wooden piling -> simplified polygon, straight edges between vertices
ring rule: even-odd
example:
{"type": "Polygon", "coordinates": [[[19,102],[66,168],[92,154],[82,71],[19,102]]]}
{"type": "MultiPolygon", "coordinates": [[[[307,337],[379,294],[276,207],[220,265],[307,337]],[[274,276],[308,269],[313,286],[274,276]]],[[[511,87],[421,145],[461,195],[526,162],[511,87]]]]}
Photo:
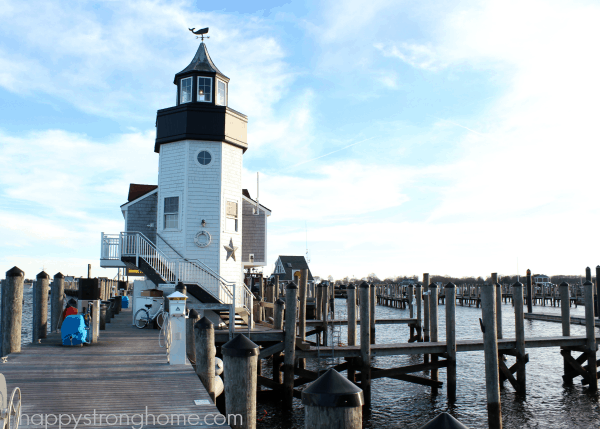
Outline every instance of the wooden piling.
{"type": "Polygon", "coordinates": [[[195,363],[196,359],[195,341],[195,337],[194,326],[200,320],[199,314],[194,308],[188,311],[188,316],[186,320],[186,353],[188,358],[190,362],[195,363]]]}
{"type": "Polygon", "coordinates": [[[242,334],[239,334],[221,347],[223,358],[225,378],[224,385],[226,411],[227,415],[241,415],[241,421],[232,418],[229,422],[232,429],[256,429],[257,367],[259,346],[254,343],[242,334]]]}
{"type": "Polygon", "coordinates": [[[533,287],[532,282],[531,271],[529,268],[526,273],[526,281],[527,303],[527,311],[528,313],[532,313],[533,311],[532,307],[533,303],[533,287]]]}
{"type": "MultiPolygon", "coordinates": [[[[429,273],[424,273],[423,276],[423,342],[430,342],[430,324],[429,292],[429,273]]],[[[425,363],[429,363],[429,355],[424,353],[423,359],[425,363]]]]}
{"type": "Polygon", "coordinates": [[[359,286],[360,298],[360,335],[361,361],[361,386],[363,390],[364,398],[366,407],[369,408],[371,404],[371,347],[370,337],[371,333],[370,324],[370,311],[371,307],[370,302],[370,288],[368,283],[364,282],[359,286]]]}
{"type": "Polygon", "coordinates": [[[60,272],[56,274],[55,273],[51,288],[51,332],[54,332],[58,330],[58,325],[63,309],[64,287],[64,275],[60,272]]]}
{"type": "Polygon", "coordinates": [[[376,344],[376,326],[375,322],[376,306],[376,288],[375,284],[370,284],[370,311],[369,313],[370,317],[369,321],[370,329],[370,344],[376,344]]]}
{"type": "MultiPolygon", "coordinates": [[[[570,336],[570,295],[569,284],[563,281],[559,286],[561,305],[561,312],[562,334],[564,336],[570,336]]],[[[574,374],[569,362],[571,355],[571,350],[564,348],[560,351],[563,356],[563,372],[564,370],[563,380],[565,385],[572,385],[574,374]]]]}
{"type": "MultiPolygon", "coordinates": [[[[285,303],[283,299],[279,298],[275,303],[274,314],[275,312],[274,323],[274,329],[279,330],[284,330],[284,309],[285,303]]],[[[278,352],[273,354],[272,361],[273,368],[272,371],[272,377],[275,382],[279,384],[283,382],[281,370],[282,358],[282,353],[278,352]]]]}
{"type": "Polygon", "coordinates": [[[527,357],[525,349],[524,317],[523,306],[523,286],[520,282],[516,282],[513,286],[513,298],[515,313],[515,328],[516,350],[516,363],[517,367],[516,372],[516,387],[517,393],[522,396],[526,396],[526,361],[527,357]]]}
{"type": "Polygon", "coordinates": [[[329,304],[327,285],[321,283],[319,289],[320,287],[321,299],[321,315],[322,325],[323,345],[328,345],[328,328],[327,324],[328,316],[328,302],[329,304]]]}
{"type": "Polygon", "coordinates": [[[417,283],[416,288],[416,298],[417,316],[416,329],[417,341],[423,341],[422,324],[422,286],[417,283]]]}
{"type": "MultiPolygon", "coordinates": [[[[430,308],[430,342],[438,342],[438,291],[437,284],[433,283],[429,286],[430,308]]],[[[438,382],[439,376],[439,371],[437,367],[431,369],[431,379],[438,382]]],[[[431,354],[431,360],[432,364],[436,364],[439,360],[437,354],[431,354]]],[[[435,395],[438,393],[437,387],[432,387],[432,394],[435,395]]]]}
{"type": "Polygon", "coordinates": [[[483,324],[483,331],[484,349],[486,386],[488,417],[488,427],[491,429],[502,429],[502,423],[499,380],[498,346],[496,331],[496,299],[495,295],[496,289],[495,285],[484,285],[481,289],[481,304],[483,324]]]}
{"type": "Polygon", "coordinates": [[[592,391],[597,391],[598,387],[597,362],[596,357],[597,353],[596,344],[595,329],[594,302],[593,285],[590,279],[583,284],[585,297],[585,309],[586,331],[586,335],[587,339],[586,344],[586,350],[588,357],[588,363],[587,370],[589,382],[589,389],[592,391]]]}
{"type": "Polygon", "coordinates": [[[600,318],[600,265],[597,265],[596,270],[596,303],[597,305],[595,315],[596,313],[596,317],[600,318]]]}
{"type": "Polygon", "coordinates": [[[2,287],[2,300],[3,304],[2,313],[2,356],[6,356],[11,353],[17,353],[21,351],[21,334],[23,295],[24,272],[16,266],[6,272],[6,277],[2,287]]]}
{"type": "MultiPolygon", "coordinates": [[[[298,336],[300,340],[304,342],[306,339],[306,309],[307,287],[308,269],[302,269],[301,272],[299,290],[299,300],[298,323],[298,336]]],[[[304,369],[306,364],[305,359],[299,359],[298,364],[300,368],[304,369]]]]}
{"type": "Polygon", "coordinates": [[[36,276],[36,282],[33,291],[33,319],[32,342],[36,344],[39,340],[47,337],[48,301],[49,275],[43,271],[36,276]]]}
{"type": "Polygon", "coordinates": [[[302,402],[305,408],[305,429],[362,429],[362,406],[364,402],[362,390],[339,374],[332,367],[302,392],[302,402]]]}
{"type": "Polygon", "coordinates": [[[456,353],[455,306],[455,295],[456,291],[454,283],[449,282],[445,287],[445,293],[446,301],[445,305],[446,313],[446,342],[447,364],[447,394],[449,402],[452,403],[456,401],[456,353]]]}
{"type": "Polygon", "coordinates": [[[199,321],[194,324],[195,350],[196,361],[195,370],[204,386],[214,403],[216,399],[215,396],[215,358],[216,352],[214,338],[214,327],[211,321],[206,317],[202,317],[199,321]]]}
{"type": "MultiPolygon", "coordinates": [[[[346,288],[347,294],[347,309],[348,319],[347,340],[348,346],[356,346],[356,327],[357,323],[356,312],[356,286],[352,284],[346,288]]],[[[355,370],[352,362],[347,371],[347,376],[350,381],[355,382],[355,370]]]]}
{"type": "Polygon", "coordinates": [[[107,309],[107,305],[101,301],[100,310],[100,314],[99,329],[101,330],[105,330],[106,328],[107,309]]]}
{"type": "Polygon", "coordinates": [[[503,339],[502,328],[502,287],[498,281],[498,273],[492,273],[491,276],[492,285],[496,286],[496,317],[497,335],[497,339],[503,339]]]}
{"type": "Polygon", "coordinates": [[[284,341],[285,345],[284,350],[285,351],[283,368],[284,372],[284,386],[283,405],[285,409],[292,409],[293,399],[294,375],[295,354],[296,336],[296,321],[297,301],[298,287],[294,282],[290,282],[286,287],[285,318],[285,334],[284,341]]]}

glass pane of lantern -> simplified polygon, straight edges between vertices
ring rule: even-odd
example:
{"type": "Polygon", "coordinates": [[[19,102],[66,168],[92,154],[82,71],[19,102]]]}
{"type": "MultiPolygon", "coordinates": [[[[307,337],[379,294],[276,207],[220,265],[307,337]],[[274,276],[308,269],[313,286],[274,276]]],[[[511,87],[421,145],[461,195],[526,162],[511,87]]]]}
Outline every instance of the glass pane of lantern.
{"type": "Polygon", "coordinates": [[[180,98],[180,103],[187,103],[192,101],[192,79],[191,77],[189,78],[181,79],[180,98]]]}

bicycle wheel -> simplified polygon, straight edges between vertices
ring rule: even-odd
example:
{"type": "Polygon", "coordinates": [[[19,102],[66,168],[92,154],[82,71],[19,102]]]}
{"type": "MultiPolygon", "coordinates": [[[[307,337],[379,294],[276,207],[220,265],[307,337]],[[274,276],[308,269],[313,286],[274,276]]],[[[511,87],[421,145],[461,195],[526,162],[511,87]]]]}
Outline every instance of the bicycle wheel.
{"type": "Polygon", "coordinates": [[[150,322],[150,316],[147,310],[143,308],[138,310],[135,314],[134,319],[134,323],[137,328],[142,329],[146,327],[150,322]]]}
{"type": "Polygon", "coordinates": [[[159,329],[162,329],[163,326],[166,313],[165,312],[161,310],[157,315],[155,318],[156,321],[159,329]]]}

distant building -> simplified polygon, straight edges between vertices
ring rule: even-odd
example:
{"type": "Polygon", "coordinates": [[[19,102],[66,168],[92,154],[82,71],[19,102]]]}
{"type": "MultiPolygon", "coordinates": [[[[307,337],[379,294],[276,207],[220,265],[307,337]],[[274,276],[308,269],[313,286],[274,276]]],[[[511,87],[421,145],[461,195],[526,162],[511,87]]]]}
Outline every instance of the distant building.
{"type": "Polygon", "coordinates": [[[550,280],[550,277],[542,274],[538,275],[536,275],[532,276],[532,282],[535,284],[544,285],[548,285],[552,284],[550,280]]]}
{"type": "Polygon", "coordinates": [[[308,283],[314,283],[314,279],[307,262],[304,256],[279,256],[275,263],[275,268],[273,274],[279,276],[279,280],[283,282],[296,281],[299,279],[300,271],[304,269],[308,269],[308,283]]]}

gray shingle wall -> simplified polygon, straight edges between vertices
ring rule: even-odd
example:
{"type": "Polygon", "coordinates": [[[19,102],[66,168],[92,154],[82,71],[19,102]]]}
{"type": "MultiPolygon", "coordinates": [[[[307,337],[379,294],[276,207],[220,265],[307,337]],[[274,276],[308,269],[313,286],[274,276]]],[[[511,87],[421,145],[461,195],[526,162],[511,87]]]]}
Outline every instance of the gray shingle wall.
{"type": "Polygon", "coordinates": [[[127,231],[132,232],[142,232],[152,243],[156,243],[157,208],[157,193],[153,194],[129,206],[127,216],[127,231]],[[149,224],[154,224],[154,227],[148,227],[149,224]]]}
{"type": "Polygon", "coordinates": [[[249,255],[254,253],[254,261],[259,262],[265,262],[265,221],[266,213],[262,210],[260,210],[260,215],[254,215],[253,210],[255,206],[243,199],[242,208],[242,262],[249,262],[249,255]]]}

